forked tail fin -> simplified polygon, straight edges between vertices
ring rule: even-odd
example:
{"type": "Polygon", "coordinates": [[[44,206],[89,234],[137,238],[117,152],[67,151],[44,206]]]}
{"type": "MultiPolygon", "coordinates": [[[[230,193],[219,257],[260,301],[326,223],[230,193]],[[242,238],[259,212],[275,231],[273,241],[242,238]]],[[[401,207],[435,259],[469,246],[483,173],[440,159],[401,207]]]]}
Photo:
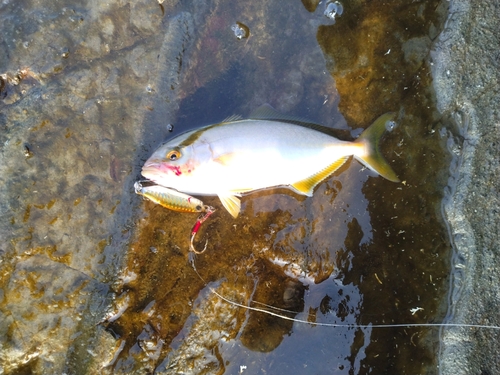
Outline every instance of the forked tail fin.
{"type": "Polygon", "coordinates": [[[400,181],[395,173],[382,155],[379,148],[379,143],[382,136],[386,129],[387,122],[393,120],[395,115],[394,113],[386,113],[375,120],[373,124],[365,130],[355,142],[356,143],[363,143],[365,151],[362,155],[355,155],[365,165],[383,177],[391,181],[396,182],[400,181]]]}

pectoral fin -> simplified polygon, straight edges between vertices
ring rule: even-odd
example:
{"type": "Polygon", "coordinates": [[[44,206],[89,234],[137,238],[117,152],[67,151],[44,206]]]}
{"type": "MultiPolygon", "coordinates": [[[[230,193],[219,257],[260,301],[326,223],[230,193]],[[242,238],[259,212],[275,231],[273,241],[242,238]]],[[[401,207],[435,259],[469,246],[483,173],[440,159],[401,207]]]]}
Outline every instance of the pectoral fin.
{"type": "Polygon", "coordinates": [[[218,196],[226,210],[235,218],[237,218],[241,208],[241,203],[239,198],[234,195],[230,193],[219,193],[218,196]]]}
{"type": "Polygon", "coordinates": [[[222,155],[212,160],[222,165],[226,166],[230,165],[231,161],[234,159],[235,153],[227,153],[222,155]]]}
{"type": "Polygon", "coordinates": [[[345,163],[348,157],[344,157],[339,159],[324,169],[317,173],[305,179],[292,184],[291,186],[299,193],[304,195],[311,196],[313,195],[314,188],[321,182],[333,173],[345,163]]]}

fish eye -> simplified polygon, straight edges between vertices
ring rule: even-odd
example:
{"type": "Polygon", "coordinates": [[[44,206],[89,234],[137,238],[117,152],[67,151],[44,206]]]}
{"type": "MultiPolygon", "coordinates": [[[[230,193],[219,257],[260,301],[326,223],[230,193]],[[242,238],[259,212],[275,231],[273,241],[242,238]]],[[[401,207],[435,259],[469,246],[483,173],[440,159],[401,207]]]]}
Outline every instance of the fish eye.
{"type": "Polygon", "coordinates": [[[172,150],[167,154],[166,158],[171,161],[174,161],[180,158],[181,157],[181,153],[180,152],[176,150],[172,150]]]}

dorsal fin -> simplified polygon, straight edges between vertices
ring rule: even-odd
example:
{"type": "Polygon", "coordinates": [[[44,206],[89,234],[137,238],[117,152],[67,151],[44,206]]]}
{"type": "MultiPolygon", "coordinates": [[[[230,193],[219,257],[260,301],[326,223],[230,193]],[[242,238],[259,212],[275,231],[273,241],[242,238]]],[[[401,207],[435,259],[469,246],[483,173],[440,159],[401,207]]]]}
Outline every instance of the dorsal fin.
{"type": "Polygon", "coordinates": [[[242,119],[242,117],[243,116],[234,114],[224,119],[221,123],[226,123],[234,121],[238,121],[242,119]]]}
{"type": "Polygon", "coordinates": [[[262,105],[252,112],[249,117],[251,119],[258,120],[277,121],[284,122],[297,125],[322,132],[331,136],[345,140],[350,137],[345,136],[349,134],[347,130],[335,129],[324,126],[314,123],[307,119],[292,115],[283,114],[277,111],[270,105],[266,103],[262,105]]]}
{"type": "Polygon", "coordinates": [[[339,159],[324,169],[317,173],[303,180],[296,182],[291,185],[294,189],[297,192],[304,195],[311,196],[313,195],[314,188],[321,182],[333,173],[344,164],[349,157],[346,156],[339,159]]]}
{"type": "Polygon", "coordinates": [[[278,121],[296,123],[294,122],[308,123],[312,123],[308,120],[291,115],[283,114],[277,111],[270,105],[266,103],[262,105],[250,113],[249,119],[273,120],[278,121]]]}

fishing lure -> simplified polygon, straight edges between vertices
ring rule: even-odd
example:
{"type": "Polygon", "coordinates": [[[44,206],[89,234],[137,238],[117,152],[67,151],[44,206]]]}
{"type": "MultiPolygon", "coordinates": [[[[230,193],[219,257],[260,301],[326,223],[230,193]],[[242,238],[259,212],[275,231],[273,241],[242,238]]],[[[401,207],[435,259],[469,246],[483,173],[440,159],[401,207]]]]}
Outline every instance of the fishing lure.
{"type": "Polygon", "coordinates": [[[174,211],[188,213],[200,213],[207,212],[207,208],[201,200],[175,190],[158,185],[154,185],[146,186],[142,185],[142,181],[137,181],[134,185],[135,193],[145,197],[157,204],[174,211]]]}
{"type": "Polygon", "coordinates": [[[197,254],[203,253],[206,249],[208,243],[208,239],[203,250],[197,251],[194,246],[194,239],[203,222],[207,220],[209,216],[215,212],[214,208],[205,204],[200,200],[189,195],[158,185],[151,185],[145,186],[141,183],[149,181],[136,181],[134,187],[136,194],[141,195],[155,203],[174,211],[189,213],[204,213],[204,215],[200,216],[193,227],[191,231],[190,250],[197,254]]]}
{"type": "Polygon", "coordinates": [[[199,251],[196,250],[194,246],[194,240],[197,233],[200,228],[202,223],[216,210],[211,207],[212,206],[205,206],[207,207],[205,215],[200,216],[194,226],[191,232],[190,250],[197,254],[199,254],[203,253],[206,249],[208,243],[208,239],[206,242],[203,250],[199,251]]]}

